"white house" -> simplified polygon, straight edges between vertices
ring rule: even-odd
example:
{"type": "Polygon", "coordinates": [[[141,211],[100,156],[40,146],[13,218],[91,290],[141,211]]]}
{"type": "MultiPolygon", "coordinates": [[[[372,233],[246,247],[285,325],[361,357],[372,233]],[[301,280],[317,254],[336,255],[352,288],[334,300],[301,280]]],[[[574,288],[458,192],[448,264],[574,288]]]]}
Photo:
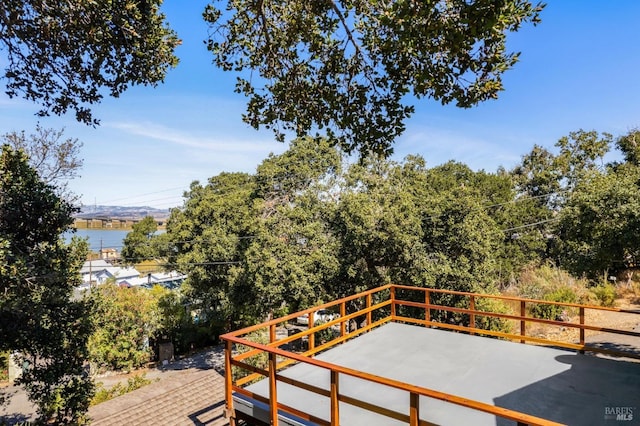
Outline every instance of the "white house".
{"type": "Polygon", "coordinates": [[[127,279],[122,282],[121,285],[126,285],[131,287],[140,286],[150,288],[157,284],[169,289],[173,289],[181,285],[187,276],[174,271],[170,272],[155,272],[136,278],[127,279]]]}
{"type": "Polygon", "coordinates": [[[82,286],[87,287],[93,284],[103,284],[109,279],[115,279],[115,283],[119,285],[122,283],[135,278],[139,278],[140,274],[135,268],[129,267],[122,267],[114,266],[110,263],[104,260],[92,260],[85,262],[80,271],[83,283],[82,286]]]}

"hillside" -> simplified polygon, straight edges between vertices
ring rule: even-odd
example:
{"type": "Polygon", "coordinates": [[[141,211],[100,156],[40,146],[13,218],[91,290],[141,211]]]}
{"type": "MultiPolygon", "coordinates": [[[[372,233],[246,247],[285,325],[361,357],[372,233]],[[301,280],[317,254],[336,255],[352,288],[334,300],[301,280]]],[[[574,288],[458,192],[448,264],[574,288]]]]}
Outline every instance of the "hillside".
{"type": "Polygon", "coordinates": [[[124,219],[141,219],[147,216],[151,216],[158,220],[169,218],[170,209],[158,209],[146,206],[139,206],[133,207],[98,205],[92,205],[90,206],[82,206],[80,212],[73,216],[77,218],[101,218],[124,219]]]}

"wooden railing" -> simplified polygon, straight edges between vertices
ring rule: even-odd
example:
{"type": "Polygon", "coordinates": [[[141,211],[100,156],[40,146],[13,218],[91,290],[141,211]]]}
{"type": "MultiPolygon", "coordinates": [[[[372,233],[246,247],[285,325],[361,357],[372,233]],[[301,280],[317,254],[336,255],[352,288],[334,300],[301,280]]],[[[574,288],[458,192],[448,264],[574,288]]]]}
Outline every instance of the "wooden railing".
{"type": "Polygon", "coordinates": [[[430,424],[420,419],[419,396],[429,397],[515,421],[519,425],[558,425],[551,421],[457,396],[332,364],[316,359],[314,355],[388,322],[400,322],[448,329],[514,340],[524,343],[529,342],[563,347],[580,351],[591,351],[640,359],[640,354],[588,346],[585,342],[585,330],[619,334],[640,337],[640,333],[585,324],[587,310],[610,311],[637,314],[640,323],[640,312],[630,310],[484,294],[395,285],[387,285],[224,335],[226,367],[225,374],[227,411],[232,426],[235,422],[233,392],[269,405],[270,425],[278,425],[278,412],[282,411],[320,425],[339,425],[339,402],[353,405],[406,423],[412,426],[425,426],[430,424]],[[340,394],[339,384],[342,374],[408,392],[407,412],[400,413],[340,394]],[[277,381],[330,398],[331,411],[328,415],[329,420],[318,418],[277,401],[277,381]],[[330,389],[326,390],[279,374],[282,369],[294,363],[307,363],[326,370],[330,373],[330,389]],[[527,335],[527,326],[531,323],[579,329],[579,342],[565,342],[527,335]],[[536,304],[554,305],[578,312],[578,322],[558,321],[527,316],[528,308],[536,304]],[[477,328],[476,320],[482,317],[496,318],[519,324],[519,333],[477,328]],[[308,329],[277,340],[277,327],[308,313],[308,329]],[[499,313],[477,308],[481,299],[492,299],[518,306],[517,313],[499,313]],[[269,398],[248,391],[242,387],[264,377],[268,378],[269,398]],[[314,313],[321,309],[333,309],[340,314],[339,318],[322,324],[314,324],[314,313]],[[454,313],[468,322],[462,323],[435,322],[434,315],[437,311],[454,313]],[[288,345],[301,340],[307,340],[306,349],[301,353],[283,349],[283,345],[288,345]],[[327,342],[316,341],[316,333],[338,329],[337,335],[327,342]],[[456,298],[455,306],[432,303],[439,295],[456,298]],[[267,341],[261,343],[250,340],[249,335],[260,331],[267,336],[267,341]],[[360,328],[348,327],[356,318],[364,322],[360,328]],[[418,311],[419,315],[405,315],[402,310],[418,311]],[[248,373],[234,379],[234,373],[239,371],[248,373]],[[263,363],[250,362],[263,356],[263,363]]]}

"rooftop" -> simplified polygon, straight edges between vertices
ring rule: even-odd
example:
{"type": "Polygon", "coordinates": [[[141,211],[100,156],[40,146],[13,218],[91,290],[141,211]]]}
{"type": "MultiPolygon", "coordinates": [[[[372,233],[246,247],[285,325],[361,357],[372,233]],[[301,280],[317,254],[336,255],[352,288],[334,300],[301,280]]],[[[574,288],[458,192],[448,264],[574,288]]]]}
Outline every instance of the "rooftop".
{"type": "MultiPolygon", "coordinates": [[[[301,312],[307,313],[326,308],[340,310],[341,318],[319,325],[310,324],[308,331],[276,340],[275,326],[302,314],[298,313],[223,336],[227,346],[226,403],[232,426],[237,418],[283,425],[397,425],[462,424],[486,425],[529,424],[534,425],[614,423],[640,407],[640,363],[628,361],[640,357],[640,331],[606,329],[585,322],[585,310],[613,310],[617,309],[557,303],[577,314],[572,322],[539,319],[527,316],[527,307],[537,303],[556,304],[551,302],[399,286],[385,286],[301,312]],[[636,340],[639,344],[624,353],[602,344],[590,345],[585,342],[584,330],[595,330],[636,340]],[[575,329],[577,340],[571,342],[551,341],[528,335],[529,322],[575,329]],[[520,314],[479,311],[474,307],[481,298],[501,299],[520,308],[520,314]],[[478,317],[503,319],[513,325],[510,332],[481,329],[478,317]],[[468,324],[437,323],[432,319],[436,311],[457,312],[468,324]],[[251,341],[250,335],[264,329],[270,343],[262,344],[251,341]],[[302,353],[292,351],[290,345],[302,337],[309,340],[302,353]],[[349,331],[348,323],[365,317],[366,325],[349,331]],[[456,297],[456,306],[434,302],[447,299],[439,296],[456,297]],[[594,353],[628,357],[624,360],[595,357],[594,353]],[[337,330],[333,338],[322,341],[323,331],[337,330]],[[355,312],[347,313],[346,305],[362,307],[355,312]],[[482,334],[501,338],[491,340],[482,334]]],[[[636,314],[640,312],[616,310],[636,314]]]]}

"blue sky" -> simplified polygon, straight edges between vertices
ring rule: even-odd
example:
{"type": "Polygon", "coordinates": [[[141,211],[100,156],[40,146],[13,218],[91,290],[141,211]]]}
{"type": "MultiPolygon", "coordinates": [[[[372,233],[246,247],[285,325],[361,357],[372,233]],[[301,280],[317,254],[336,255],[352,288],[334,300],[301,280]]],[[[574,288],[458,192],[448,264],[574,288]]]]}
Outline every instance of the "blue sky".
{"type": "MultiPolygon", "coordinates": [[[[604,131],[619,135],[640,126],[640,37],[637,24],[640,13],[640,2],[636,0],[549,0],[538,27],[527,25],[509,38],[509,49],[522,52],[520,62],[503,77],[505,89],[498,99],[464,110],[425,99],[416,104],[416,113],[407,123],[407,131],[396,141],[394,158],[399,160],[409,154],[421,154],[431,167],[452,159],[465,163],[477,170],[495,171],[500,165],[510,169],[536,144],[551,148],[560,137],[579,129],[604,131]]],[[[84,164],[81,176],[69,184],[85,204],[108,204],[164,208],[180,205],[182,193],[194,179],[201,181],[225,171],[254,172],[257,165],[271,152],[282,153],[287,146],[275,142],[270,130],[255,131],[241,121],[246,99],[233,92],[235,75],[217,70],[203,42],[207,35],[207,27],[200,17],[206,0],[166,0],[163,8],[171,25],[184,41],[177,51],[181,63],[169,73],[165,83],[157,87],[134,87],[118,99],[107,99],[93,111],[103,124],[95,129],[75,122],[73,116],[36,118],[37,105],[0,95],[0,133],[23,130],[30,132],[39,120],[42,127],[65,128],[65,136],[82,140],[84,164]]]]}

